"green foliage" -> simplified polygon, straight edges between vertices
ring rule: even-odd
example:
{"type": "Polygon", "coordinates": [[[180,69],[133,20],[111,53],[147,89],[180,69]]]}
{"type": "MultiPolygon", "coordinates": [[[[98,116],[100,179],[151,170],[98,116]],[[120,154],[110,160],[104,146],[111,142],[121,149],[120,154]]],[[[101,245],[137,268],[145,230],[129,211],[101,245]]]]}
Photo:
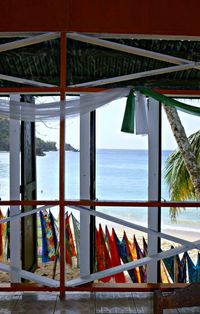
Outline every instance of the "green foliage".
{"type": "MultiPolygon", "coordinates": [[[[9,120],[0,118],[0,151],[9,151],[9,120]]],[[[45,155],[44,152],[53,151],[57,151],[56,142],[46,141],[41,140],[43,139],[37,138],[36,139],[36,154],[39,155],[45,155]]]]}
{"type": "Polygon", "coordinates": [[[66,143],[65,144],[65,150],[68,151],[78,152],[79,150],[74,148],[74,147],[71,146],[73,145],[66,143]]]}
{"type": "MultiPolygon", "coordinates": [[[[0,118],[0,151],[9,151],[9,120],[0,118]]],[[[53,151],[57,151],[56,142],[49,141],[45,141],[40,138],[36,138],[36,155],[43,156],[45,155],[45,152],[53,151]]],[[[78,152],[78,150],[72,147],[71,144],[67,144],[66,142],[65,146],[65,150],[68,151],[78,152]]]]}
{"type": "MultiPolygon", "coordinates": [[[[174,201],[196,200],[197,199],[193,184],[189,176],[189,174],[186,168],[181,154],[179,150],[177,150],[170,155],[167,160],[164,171],[164,177],[167,184],[169,188],[170,200],[174,201]]],[[[198,131],[189,136],[189,140],[192,149],[195,155],[198,166],[200,167],[200,131],[198,131]]],[[[177,214],[181,211],[181,208],[175,208],[170,208],[170,214],[172,219],[176,219],[177,214]]]]}
{"type": "Polygon", "coordinates": [[[0,151],[9,151],[9,125],[8,120],[4,119],[1,119],[0,117],[0,151]]]}
{"type": "Polygon", "coordinates": [[[56,142],[46,141],[46,142],[39,138],[36,138],[36,154],[41,156],[46,154],[43,153],[45,152],[52,151],[57,151],[56,142]]]}

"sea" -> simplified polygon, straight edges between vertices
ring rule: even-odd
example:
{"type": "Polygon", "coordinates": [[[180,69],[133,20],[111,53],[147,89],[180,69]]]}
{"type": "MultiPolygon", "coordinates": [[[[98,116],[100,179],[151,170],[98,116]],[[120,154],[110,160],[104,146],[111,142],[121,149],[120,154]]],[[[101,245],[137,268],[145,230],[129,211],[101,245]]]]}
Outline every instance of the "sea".
{"type": "MultiPolygon", "coordinates": [[[[143,201],[148,199],[148,150],[97,149],[96,158],[96,198],[99,200],[139,200],[143,201]]],[[[59,198],[59,152],[47,152],[45,156],[37,156],[37,160],[36,164],[37,170],[37,199],[42,200],[55,200],[59,198]]],[[[175,222],[170,217],[169,208],[161,208],[161,227],[164,229],[171,229],[192,231],[199,232],[200,220],[200,209],[196,208],[187,208],[179,213],[175,222]]],[[[68,151],[65,154],[65,199],[79,199],[79,182],[80,166],[79,168],[80,153],[68,151]]],[[[127,207],[97,207],[98,210],[107,214],[133,222],[143,226],[147,226],[147,208],[127,207]]],[[[9,152],[0,152],[0,198],[3,200],[9,200],[9,152]]],[[[168,188],[163,175],[162,182],[162,200],[169,200],[169,195],[168,188]]],[[[171,151],[164,150],[162,153],[162,169],[164,169],[165,163],[171,151]]],[[[6,209],[4,206],[1,210],[5,213],[6,209]]],[[[58,208],[54,212],[58,216],[58,208]]]]}

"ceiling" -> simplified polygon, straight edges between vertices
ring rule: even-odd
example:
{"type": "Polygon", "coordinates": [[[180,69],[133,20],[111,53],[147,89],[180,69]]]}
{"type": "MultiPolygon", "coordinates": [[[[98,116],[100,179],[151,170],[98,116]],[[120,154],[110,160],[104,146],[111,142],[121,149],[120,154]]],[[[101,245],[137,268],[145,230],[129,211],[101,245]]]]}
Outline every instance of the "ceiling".
{"type": "MultiPolygon", "coordinates": [[[[150,58],[135,55],[70,39],[67,39],[67,80],[66,85],[71,85],[130,74],[168,67],[175,64],[165,62],[150,58]]],[[[34,45],[3,52],[0,52],[0,74],[22,78],[37,81],[54,85],[59,85],[60,75],[59,64],[60,66],[60,39],[53,40],[34,45]]],[[[148,39],[108,39],[118,43],[151,51],[162,53],[166,55],[174,56],[197,62],[200,62],[200,41],[186,40],[170,40],[148,39]]],[[[115,87],[131,85],[138,86],[154,87],[163,89],[186,90],[200,90],[200,70],[196,69],[191,69],[182,71],[165,74],[156,75],[107,85],[104,87],[115,87]]],[[[8,87],[29,86],[26,84],[21,84],[0,79],[0,87],[8,87]]],[[[0,38],[0,45],[18,39],[13,37],[6,38],[0,38]]]]}

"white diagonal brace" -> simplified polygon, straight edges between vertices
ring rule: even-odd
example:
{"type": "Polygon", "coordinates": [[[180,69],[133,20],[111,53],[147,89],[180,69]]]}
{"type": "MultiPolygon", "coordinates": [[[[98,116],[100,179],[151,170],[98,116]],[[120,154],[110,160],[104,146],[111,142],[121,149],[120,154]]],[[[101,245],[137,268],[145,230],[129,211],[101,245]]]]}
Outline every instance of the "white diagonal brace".
{"type": "MultiPolygon", "coordinates": [[[[152,34],[154,35],[142,34],[138,34],[134,33],[130,34],[108,33],[94,33],[92,36],[97,37],[95,38],[110,39],[136,39],[161,40],[168,40],[175,41],[179,40],[196,41],[200,41],[200,37],[194,36],[175,35],[160,35],[152,34]]],[[[91,33],[83,33],[86,35],[91,36],[91,33]]],[[[1,32],[0,37],[2,33],[1,32]]],[[[19,37],[19,32],[18,35],[19,37]]]]}
{"type": "MultiPolygon", "coordinates": [[[[39,275],[23,270],[21,270],[19,274],[21,275],[19,276],[25,279],[33,281],[46,286],[53,287],[59,287],[59,281],[51,279],[51,278],[46,277],[39,275]]],[[[0,271],[6,272],[9,273],[11,272],[11,267],[8,265],[1,263],[0,264],[0,271]]],[[[14,270],[14,267],[13,268],[14,270]]]]}
{"type": "Polygon", "coordinates": [[[1,74],[0,75],[0,80],[4,80],[18,83],[23,84],[32,85],[30,86],[45,87],[56,87],[56,85],[53,85],[41,82],[25,79],[17,77],[9,76],[1,74]]]}
{"type": "Polygon", "coordinates": [[[48,209],[52,207],[57,206],[55,205],[50,206],[52,205],[45,206],[47,205],[40,207],[27,212],[22,212],[19,214],[7,217],[0,220],[0,224],[4,223],[17,219],[27,216],[34,214],[42,210],[48,209]]]}
{"type": "Polygon", "coordinates": [[[91,87],[109,84],[125,81],[138,79],[139,78],[147,77],[157,75],[175,72],[191,69],[195,67],[195,66],[199,66],[199,63],[191,62],[193,63],[181,65],[169,67],[162,68],[153,70],[135,73],[122,76],[115,77],[106,79],[102,79],[100,80],[87,82],[79,84],[71,85],[67,87],[91,87]]]}
{"type": "Polygon", "coordinates": [[[10,266],[3,263],[0,263],[0,271],[1,271],[5,272],[10,273],[10,266]]]}
{"type": "MultiPolygon", "coordinates": [[[[33,32],[0,32],[0,38],[26,38],[32,36],[33,36],[36,34],[33,32]]],[[[37,35],[41,35],[44,33],[42,32],[37,32],[37,35]]]]}
{"type": "Polygon", "coordinates": [[[89,36],[77,33],[68,33],[67,36],[68,38],[100,46],[120,51],[140,56],[152,58],[158,60],[175,64],[181,64],[192,63],[189,60],[172,56],[151,51],[143,49],[117,43],[106,40],[104,40],[91,36],[89,36]]]}
{"type": "MultiPolygon", "coordinates": [[[[72,286],[72,287],[88,283],[89,282],[103,278],[107,276],[111,276],[119,273],[125,271],[131,270],[134,268],[139,267],[143,265],[149,264],[152,260],[161,260],[161,259],[169,257],[174,256],[177,254],[184,253],[182,252],[188,251],[189,248],[186,246],[181,246],[181,247],[170,249],[166,251],[155,254],[151,256],[145,257],[122,265],[107,269],[103,271],[97,272],[85,277],[73,279],[69,281],[66,281],[66,286],[72,286]]],[[[194,242],[199,245],[200,244],[200,240],[194,242]]]]}
{"type": "MultiPolygon", "coordinates": [[[[183,245],[189,245],[190,249],[195,248],[199,249],[200,247],[200,246],[194,246],[196,245],[192,242],[172,236],[161,232],[155,232],[155,231],[145,227],[133,223],[107,214],[92,210],[89,210],[88,208],[81,206],[67,206],[69,207],[78,210],[82,212],[86,212],[87,214],[117,223],[127,227],[147,233],[149,232],[163,238],[167,239],[167,240],[179,243],[183,245]]],[[[0,224],[3,223],[16,219],[20,218],[36,213],[41,210],[44,210],[48,208],[56,206],[56,205],[51,206],[47,205],[49,206],[42,206],[36,209],[32,210],[28,212],[18,214],[11,217],[4,218],[0,220],[0,224]]]]}
{"type": "Polygon", "coordinates": [[[182,239],[160,232],[157,232],[149,228],[144,227],[140,225],[135,224],[129,221],[126,221],[122,219],[106,214],[101,212],[89,209],[83,206],[67,206],[69,207],[80,211],[84,211],[88,213],[88,215],[90,215],[104,219],[133,229],[141,231],[145,233],[151,233],[152,235],[156,235],[159,237],[166,239],[170,241],[176,242],[183,245],[187,246],[191,249],[198,248],[196,249],[200,249],[200,245],[198,244],[197,246],[196,242],[192,242],[182,239]]]}
{"type": "Polygon", "coordinates": [[[0,45],[0,52],[10,51],[11,50],[15,49],[32,45],[40,43],[46,41],[52,40],[57,38],[61,36],[60,35],[59,33],[44,33],[44,34],[33,36],[23,39],[3,44],[0,45]]]}
{"type": "Polygon", "coordinates": [[[39,275],[23,270],[20,271],[20,276],[25,279],[28,280],[36,282],[42,285],[44,285],[50,287],[59,287],[60,283],[59,281],[51,279],[51,278],[46,277],[39,275]]]}

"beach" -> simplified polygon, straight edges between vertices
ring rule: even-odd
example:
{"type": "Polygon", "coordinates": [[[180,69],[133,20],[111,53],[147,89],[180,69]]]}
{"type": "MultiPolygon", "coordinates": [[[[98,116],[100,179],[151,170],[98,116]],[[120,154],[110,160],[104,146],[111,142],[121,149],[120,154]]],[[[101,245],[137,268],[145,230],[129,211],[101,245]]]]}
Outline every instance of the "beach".
{"type": "MultiPolygon", "coordinates": [[[[125,230],[129,240],[132,241],[134,234],[138,242],[140,248],[143,248],[143,236],[147,241],[147,237],[145,233],[133,230],[129,228],[117,227],[115,225],[115,230],[118,237],[122,239],[125,230]]],[[[200,239],[200,232],[193,232],[167,229],[163,229],[162,232],[168,234],[190,241],[195,241],[200,239]]],[[[53,276],[54,260],[46,263],[42,263],[41,258],[38,258],[38,267],[35,272],[36,274],[50,278],[54,277],[53,276]]],[[[64,279],[69,280],[77,278],[80,276],[80,270],[77,266],[77,262],[75,256],[72,259],[72,268],[70,265],[66,265],[66,275],[64,279]]],[[[163,239],[161,242],[161,247],[163,251],[170,249],[172,244],[175,247],[181,246],[179,244],[163,239]]],[[[10,283],[9,275],[4,272],[0,272],[0,284],[6,283],[10,283]]],[[[192,259],[194,263],[196,263],[198,250],[194,249],[189,251],[189,254],[192,259]]],[[[55,280],[59,280],[60,276],[60,266],[58,260],[56,268],[55,280]]],[[[126,274],[126,281],[130,283],[132,282],[128,274],[126,274]]],[[[0,261],[8,264],[8,262],[3,259],[0,261]]],[[[114,282],[112,279],[110,283],[114,282]]],[[[109,232],[111,229],[109,226],[109,232]]],[[[180,253],[180,258],[182,255],[180,253]]]]}
{"type": "MultiPolygon", "coordinates": [[[[96,174],[96,196],[98,200],[146,200],[148,197],[148,154],[146,150],[124,150],[102,149],[97,151],[96,174]]],[[[161,212],[161,232],[190,241],[195,241],[200,239],[199,226],[200,212],[198,208],[188,208],[177,215],[177,222],[172,221],[169,215],[169,208],[163,208],[161,212]]],[[[58,186],[59,170],[58,166],[59,158],[59,152],[49,152],[43,157],[37,156],[37,199],[44,200],[53,200],[58,199],[59,191],[58,186]]],[[[66,188],[65,195],[66,199],[79,199],[79,187],[80,183],[79,179],[80,175],[79,161],[80,153],[66,152],[66,188]]],[[[96,210],[142,226],[147,227],[148,213],[147,208],[115,207],[98,207],[96,210]]],[[[3,201],[9,199],[9,153],[0,153],[0,196],[3,201]]],[[[130,241],[132,241],[134,233],[140,246],[142,249],[142,236],[147,240],[147,234],[104,220],[97,219],[97,229],[100,220],[104,229],[107,223],[110,231],[114,227],[119,238],[122,239],[124,229],[130,241]]],[[[53,261],[42,265],[41,259],[38,259],[38,268],[36,273],[52,278],[53,261]]],[[[75,266],[71,268],[67,267],[66,279],[70,279],[79,276],[79,271],[75,266]]],[[[175,248],[178,244],[164,239],[160,242],[162,250],[169,250],[172,244],[175,248]]],[[[162,198],[169,200],[168,187],[162,179],[162,198]]],[[[162,156],[162,169],[170,152],[170,151],[163,151],[162,156]]],[[[9,281],[8,276],[1,272],[0,275],[0,282],[9,281]]],[[[197,250],[192,250],[189,253],[195,263],[197,256],[197,250]]],[[[58,218],[59,209],[53,206],[51,210],[54,216],[58,218]]],[[[73,210],[74,215],[80,222],[80,214],[78,210],[73,210]]],[[[7,211],[6,207],[1,209],[5,215],[7,211]]],[[[59,266],[57,266],[57,278],[59,275],[59,266]]],[[[66,208],[66,212],[71,212],[71,209],[66,208]]]]}

